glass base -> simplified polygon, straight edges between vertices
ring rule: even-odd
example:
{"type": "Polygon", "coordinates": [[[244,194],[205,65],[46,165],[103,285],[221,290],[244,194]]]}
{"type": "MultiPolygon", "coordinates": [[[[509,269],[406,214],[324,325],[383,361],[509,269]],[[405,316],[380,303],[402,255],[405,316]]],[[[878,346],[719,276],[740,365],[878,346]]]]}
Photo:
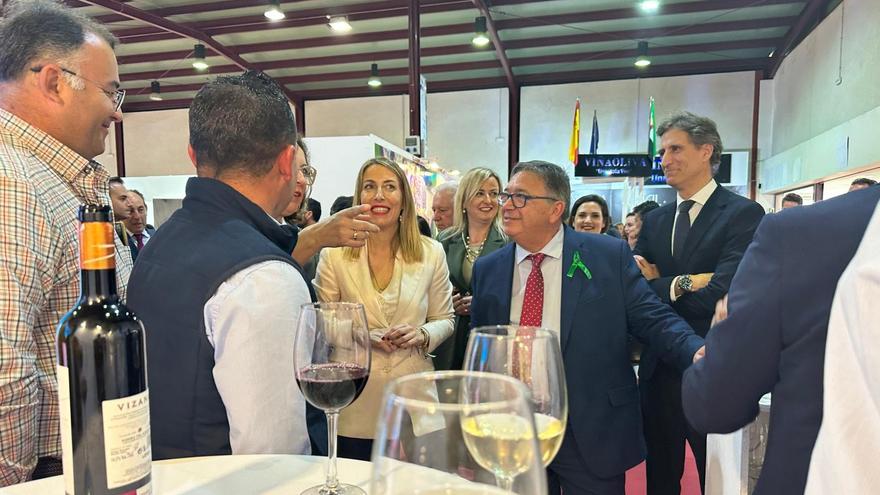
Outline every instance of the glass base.
{"type": "Polygon", "coordinates": [[[302,492],[301,495],[367,495],[364,490],[357,486],[347,484],[339,483],[334,490],[322,485],[314,486],[302,492]]]}

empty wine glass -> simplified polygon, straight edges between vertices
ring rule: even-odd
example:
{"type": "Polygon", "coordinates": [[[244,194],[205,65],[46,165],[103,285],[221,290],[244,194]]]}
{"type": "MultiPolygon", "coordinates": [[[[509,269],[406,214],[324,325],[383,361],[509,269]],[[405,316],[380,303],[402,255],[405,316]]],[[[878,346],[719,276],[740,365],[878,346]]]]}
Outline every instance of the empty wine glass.
{"type": "Polygon", "coordinates": [[[325,484],[305,490],[302,495],[366,495],[360,487],[338,483],[336,466],[337,446],[337,426],[339,411],[354,402],[363,390],[369,375],[371,355],[371,346],[366,316],[362,305],[355,303],[315,303],[302,306],[295,338],[294,355],[294,365],[296,381],[306,400],[314,406],[325,411],[328,425],[328,458],[325,484]]]}
{"type": "Polygon", "coordinates": [[[513,493],[533,495],[543,495],[547,493],[546,477],[536,436],[528,389],[516,379],[498,374],[460,371],[416,373],[398,378],[386,386],[372,453],[373,469],[371,491],[373,495],[500,495],[513,493]]]}
{"type": "Polygon", "coordinates": [[[567,422],[568,407],[565,375],[558,336],[555,332],[546,329],[513,325],[478,327],[470,332],[464,363],[464,370],[499,373],[519,379],[530,389],[535,413],[535,420],[543,464],[547,467],[557,454],[562,443],[567,422]]]}

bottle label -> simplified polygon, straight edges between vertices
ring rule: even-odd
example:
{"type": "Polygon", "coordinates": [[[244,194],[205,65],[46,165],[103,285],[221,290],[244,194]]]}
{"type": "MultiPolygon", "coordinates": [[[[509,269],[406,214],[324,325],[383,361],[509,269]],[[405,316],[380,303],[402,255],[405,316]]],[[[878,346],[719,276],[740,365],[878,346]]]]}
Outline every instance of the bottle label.
{"type": "Polygon", "coordinates": [[[102,270],[115,268],[115,253],[114,232],[112,224],[107,222],[85,222],[80,225],[80,256],[81,268],[84,270],[102,270]]]}
{"type": "Polygon", "coordinates": [[[62,455],[63,475],[65,490],[66,494],[74,494],[74,474],[72,436],[72,427],[70,405],[69,372],[67,367],[62,365],[57,365],[57,377],[60,423],[60,432],[62,448],[62,455]]]}
{"type": "Polygon", "coordinates": [[[124,398],[102,401],[105,459],[108,490],[133,483],[146,477],[151,471],[151,447],[148,391],[124,398]]]}

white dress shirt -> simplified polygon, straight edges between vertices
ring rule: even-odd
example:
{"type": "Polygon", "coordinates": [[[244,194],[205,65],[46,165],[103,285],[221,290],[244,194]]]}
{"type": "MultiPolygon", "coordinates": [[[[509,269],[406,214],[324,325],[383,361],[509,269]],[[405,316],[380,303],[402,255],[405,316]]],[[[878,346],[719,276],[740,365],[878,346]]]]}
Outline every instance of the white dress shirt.
{"type": "MultiPolygon", "coordinates": [[[[141,232],[142,236],[142,244],[145,246],[151,237],[151,236],[146,228],[141,232]]],[[[126,228],[129,239],[130,238],[135,239],[135,234],[130,231],[129,232],[126,228]]]]}
{"type": "Polygon", "coordinates": [[[822,424],[813,450],[805,493],[809,495],[832,494],[880,494],[880,473],[876,468],[876,458],[880,450],[880,326],[877,319],[876,307],[880,297],[880,259],[876,256],[880,251],[880,206],[877,207],[855,255],[839,280],[833,302],[828,326],[824,370],[824,388],[822,424]]]}
{"type": "Polygon", "coordinates": [[[261,262],[241,270],[222,283],[203,308],[207,338],[214,348],[214,380],[225,407],[230,429],[232,454],[310,454],[310,445],[305,416],[305,401],[295,381],[293,363],[294,338],[301,305],[311,302],[307,286],[299,272],[291,265],[278,260],[261,262]]]}
{"type": "MultiPolygon", "coordinates": [[[[545,254],[541,267],[544,283],[544,289],[542,319],[541,327],[553,330],[559,335],[561,334],[562,263],[564,240],[564,227],[560,225],[558,232],[539,252],[545,254]]],[[[510,324],[519,324],[527,280],[532,268],[532,261],[525,258],[532,253],[517,244],[515,250],[515,256],[516,268],[513,274],[512,293],[510,312],[510,324]]]]}
{"type": "MultiPolygon", "coordinates": [[[[694,201],[689,211],[689,217],[691,226],[693,226],[699,214],[706,203],[718,186],[713,178],[707,184],[691,197],[686,199],[694,201]]],[[[671,243],[670,251],[674,256],[675,234],[675,226],[678,220],[678,208],[685,199],[680,194],[677,195],[676,208],[672,230],[671,243]]],[[[679,277],[675,277],[670,286],[670,300],[674,303],[677,299],[675,289],[677,286],[679,277]]]]}

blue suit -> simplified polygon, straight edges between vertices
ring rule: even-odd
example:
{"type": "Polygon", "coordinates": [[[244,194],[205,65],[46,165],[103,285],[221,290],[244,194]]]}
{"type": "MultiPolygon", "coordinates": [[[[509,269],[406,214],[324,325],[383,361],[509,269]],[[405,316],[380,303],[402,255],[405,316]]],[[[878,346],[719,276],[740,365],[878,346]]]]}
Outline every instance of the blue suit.
{"type": "MultiPolygon", "coordinates": [[[[638,388],[627,350],[627,336],[631,334],[641,341],[664,350],[663,358],[679,369],[686,369],[703,342],[680,317],[654,294],[641,274],[626,243],[605,235],[578,233],[565,226],[562,264],[561,342],[569,399],[568,431],[561,451],[550,470],[569,452],[580,452],[577,461],[581,470],[586,469],[596,478],[609,478],[623,475],[627,469],[640,463],[645,456],[638,388]],[[572,277],[566,276],[576,251],[592,273],[591,280],[579,270],[572,277]]],[[[476,326],[509,323],[516,244],[510,244],[487,256],[479,258],[474,268],[472,283],[474,297],[471,308],[471,325],[476,326]]]]}
{"type": "Polygon", "coordinates": [[[830,309],[838,280],[856,251],[880,197],[880,187],[875,186],[810,206],[792,208],[764,218],[732,281],[728,304],[728,318],[711,329],[706,339],[706,357],[683,374],[682,397],[685,415],[693,428],[705,433],[728,433],[747,425],[757,416],[759,399],[768,392],[773,393],[768,443],[763,466],[754,494],[802,494],[805,488],[810,459],[822,418],[824,355],[830,309]]]}

